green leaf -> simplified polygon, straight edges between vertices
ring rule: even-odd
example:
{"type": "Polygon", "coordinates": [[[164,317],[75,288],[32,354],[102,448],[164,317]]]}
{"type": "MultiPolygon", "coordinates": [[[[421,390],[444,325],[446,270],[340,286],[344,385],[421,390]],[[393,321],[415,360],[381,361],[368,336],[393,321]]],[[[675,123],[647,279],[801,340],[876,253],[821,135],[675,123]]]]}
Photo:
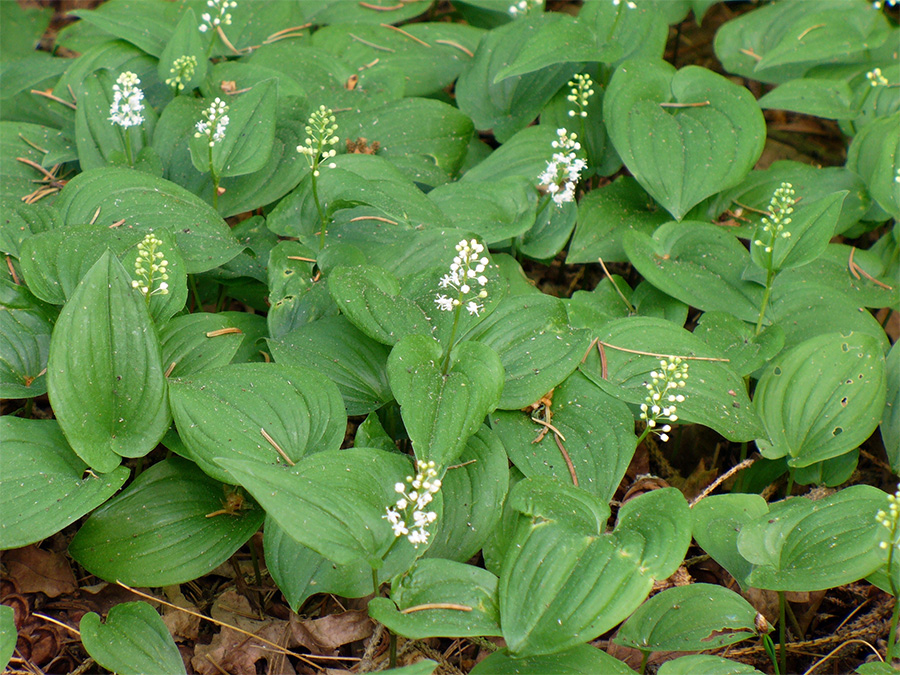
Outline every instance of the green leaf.
{"type": "Polygon", "coordinates": [[[710,655],[688,655],[663,663],[658,671],[659,675],[693,675],[701,672],[707,675],[763,675],[760,671],[746,664],[729,660],[722,657],[710,655]]]}
{"type": "MultiPolygon", "coordinates": [[[[382,559],[393,545],[390,555],[402,556],[408,568],[416,557],[416,551],[406,539],[396,540],[390,526],[384,519],[385,509],[396,502],[395,483],[411,472],[409,458],[368,448],[320,451],[304,458],[290,469],[258,462],[223,458],[218,462],[257,499],[272,519],[293,539],[339,565],[355,564],[362,561],[377,570],[382,564],[382,559]]],[[[439,508],[439,496],[432,504],[439,508]]]]}
{"type": "Polygon", "coordinates": [[[157,335],[144,299],[131,288],[131,277],[111,253],[105,252],[87,273],[59,315],[51,338],[48,368],[48,391],[55,415],[75,452],[96,471],[107,472],[119,465],[120,457],[142,457],[152,450],[169,427],[171,421],[166,400],[166,387],[157,335]]]}
{"type": "Polygon", "coordinates": [[[21,157],[41,165],[45,155],[27,142],[52,152],[64,150],[70,143],[61,131],[40,125],[17,122],[1,121],[0,126],[0,187],[0,197],[19,203],[23,197],[34,192],[37,186],[33,181],[44,178],[43,173],[15,159],[21,157]]]}
{"type": "Polygon", "coordinates": [[[14,652],[17,640],[17,632],[15,624],[15,613],[13,607],[6,605],[0,605],[0,665],[5,670],[14,652]]]}
{"type": "Polygon", "coordinates": [[[116,168],[87,170],[68,182],[60,195],[58,206],[63,222],[67,225],[81,225],[92,221],[99,208],[95,223],[108,226],[124,218],[124,226],[144,233],[162,228],[168,228],[173,232],[179,249],[184,257],[187,273],[194,274],[212,269],[228,261],[240,252],[241,248],[222,219],[210,206],[194,195],[171,182],[141,172],[116,168]]]}
{"type": "Polygon", "coordinates": [[[389,349],[361,332],[343,316],[323,318],[295,329],[278,340],[269,340],[269,347],[276,362],[311,368],[326,376],[337,385],[349,416],[367,414],[379,408],[393,398],[387,379],[386,370],[389,349]]]}
{"type": "Polygon", "coordinates": [[[97,663],[110,670],[123,675],[139,675],[150,672],[186,673],[180,653],[168,629],[156,611],[147,602],[129,602],[116,605],[110,609],[106,622],[102,623],[99,615],[93,612],[86,613],[82,618],[79,625],[82,643],[87,651],[97,663]]]}
{"type": "Polygon", "coordinates": [[[518,239],[518,249],[521,254],[536,259],[548,261],[557,255],[564,247],[568,241],[575,226],[577,218],[577,208],[575,202],[567,202],[559,206],[554,205],[546,207],[537,217],[534,226],[518,239]]]}
{"type": "Polygon", "coordinates": [[[392,632],[413,639],[438,637],[500,636],[500,617],[497,602],[497,577],[486,570],[459,562],[439,559],[423,559],[418,561],[412,569],[396,578],[392,585],[391,598],[374,598],[369,604],[369,613],[372,618],[388,627],[392,632]],[[450,605],[443,608],[428,608],[435,604],[450,605]]]}
{"type": "Polygon", "coordinates": [[[737,541],[742,528],[748,523],[760,517],[768,511],[768,506],[763,498],[755,494],[732,493],[708,496],[693,505],[691,512],[693,520],[693,536],[699,546],[717,562],[727,570],[744,589],[749,588],[748,576],[753,566],[738,552],[737,541]]]}
{"type": "Polygon", "coordinates": [[[702,313],[693,334],[700,338],[727,358],[729,367],[742,377],[747,376],[766,365],[770,360],[782,350],[785,340],[784,332],[778,324],[769,325],[759,335],[755,334],[754,326],[726,312],[715,311],[702,313]]]}
{"type": "Polygon", "coordinates": [[[610,516],[610,508],[608,504],[585,490],[551,478],[541,476],[519,480],[511,490],[507,502],[508,509],[524,517],[527,522],[538,522],[545,521],[557,523],[581,534],[598,535],[606,532],[606,524],[610,516]]]}
{"type": "Polygon", "coordinates": [[[748,263],[747,251],[737,238],[730,233],[710,224],[697,221],[668,222],[656,230],[652,237],[635,230],[625,232],[621,240],[629,260],[647,280],[661,290],[689,305],[703,310],[728,312],[745,321],[756,323],[764,289],[757,284],[742,278],[742,274],[748,263]]]}
{"type": "Polygon", "coordinates": [[[129,469],[120,466],[102,477],[89,472],[85,477],[88,467],[72,451],[55,421],[22,419],[4,415],[0,420],[4,442],[0,454],[4,468],[0,482],[0,506],[7,515],[0,531],[0,549],[18,548],[41,540],[58,532],[104,502],[118,490],[129,476],[129,469]]]}
{"type": "Polygon", "coordinates": [[[804,497],[792,498],[770,505],[769,512],[744,525],[737,539],[739,552],[754,566],[747,580],[752,587],[782,591],[807,591],[824,590],[856,581],[875,571],[882,563],[878,540],[882,526],[875,519],[873,515],[887,503],[885,492],[867,485],[856,485],[817,501],[804,497]]]}
{"type": "Polygon", "coordinates": [[[160,56],[173,31],[176,6],[169,6],[146,0],[137,1],[121,0],[113,0],[93,10],[77,10],[70,13],[116,37],[130,42],[152,56],[160,56]]]}
{"type": "Polygon", "coordinates": [[[418,334],[427,335],[432,331],[428,318],[412,301],[400,294],[400,283],[389,270],[373,266],[359,265],[354,267],[341,266],[334,269],[328,278],[328,289],[339,308],[361,331],[382,344],[393,345],[404,337],[418,334]]]}
{"type": "Polygon", "coordinates": [[[500,303],[496,310],[474,328],[465,338],[488,346],[499,355],[505,374],[502,395],[497,406],[502,409],[517,409],[534,403],[574,371],[588,346],[590,337],[588,331],[570,328],[564,305],[559,299],[546,295],[509,297],[500,303]]]}
{"type": "Polygon", "coordinates": [[[841,455],[857,447],[868,438],[879,424],[886,398],[886,368],[880,345],[870,336],[855,333],[848,336],[830,333],[806,341],[781,355],[771,363],[762,376],[756,388],[754,403],[765,425],[768,438],[760,437],[756,442],[764,456],[771,459],[787,456],[789,466],[801,467],[841,455]]]}
{"type": "Polygon", "coordinates": [[[764,246],[754,243],[761,240],[768,242],[770,235],[763,232],[763,225],[758,226],[751,248],[751,258],[756,265],[763,269],[777,270],[802,266],[811,262],[825,251],[829,241],[834,235],[843,202],[848,192],[842,191],[811,202],[804,201],[795,207],[789,225],[784,228],[791,235],[787,238],[776,236],[770,261],[764,246]]]}
{"type": "Polygon", "coordinates": [[[401,414],[418,461],[435,461],[441,473],[460,456],[467,441],[480,427],[485,417],[497,407],[503,385],[503,366],[495,351],[486,345],[471,341],[459,343],[452,352],[446,375],[440,368],[443,358],[441,346],[430,337],[419,335],[410,335],[400,340],[391,352],[388,361],[388,378],[395,397],[401,407],[401,414]]]}
{"type": "Polygon", "coordinates": [[[57,209],[43,202],[38,202],[34,204],[26,204],[18,200],[0,197],[0,204],[6,216],[0,221],[0,251],[17,259],[21,258],[20,251],[21,247],[25,240],[36,234],[41,233],[59,226],[57,209]]]}
{"type": "Polygon", "coordinates": [[[458,78],[455,89],[456,101],[461,111],[472,119],[476,129],[492,129],[497,140],[504,142],[529,124],[552,97],[578,70],[578,64],[561,62],[529,74],[512,76],[501,81],[496,79],[523,49],[529,38],[536,35],[542,25],[558,25],[565,20],[560,14],[546,15],[542,14],[526,17],[490,31],[482,37],[474,57],[458,78]]]}
{"type": "Polygon", "coordinates": [[[76,561],[91,573],[108,581],[120,581],[133,586],[162,586],[184,583],[204,575],[228,559],[261,525],[265,512],[240,493],[208,477],[191,462],[176,456],[154,465],[140,474],[128,488],[93,512],[70,543],[69,552],[76,561]]]}
{"type": "Polygon", "coordinates": [[[896,472],[900,469],[900,349],[894,344],[886,359],[886,373],[887,389],[885,405],[880,426],[880,433],[891,468],[896,472]]]}
{"type": "Polygon", "coordinates": [[[50,8],[30,7],[26,9],[16,3],[1,3],[0,8],[0,19],[3,23],[2,38],[0,49],[4,61],[19,59],[30,52],[36,49],[38,42],[48,26],[54,12],[50,8]]]}
{"type": "Polygon", "coordinates": [[[29,398],[46,393],[46,373],[51,333],[56,313],[32,295],[26,287],[17,285],[5,279],[0,279],[0,398],[29,398]]]}
{"type": "Polygon", "coordinates": [[[471,675],[543,675],[549,673],[557,675],[582,675],[586,673],[604,673],[604,675],[635,675],[635,672],[624,663],[608,655],[600,648],[583,644],[568,650],[553,654],[530,656],[520,658],[510,654],[506,648],[495,652],[472,668],[471,675]]]}
{"type": "Polygon", "coordinates": [[[793,475],[795,483],[802,485],[812,485],[830,487],[836,487],[848,481],[858,466],[859,454],[858,448],[837,457],[832,458],[801,467],[794,468],[793,475]]]}
{"type": "Polygon", "coordinates": [[[405,98],[370,110],[340,114],[338,118],[338,135],[349,140],[364,138],[371,144],[376,141],[380,143],[379,155],[387,159],[412,180],[430,186],[442,185],[458,172],[466,153],[473,130],[472,121],[457,109],[438,100],[419,98],[405,98]],[[415,120],[415,125],[410,125],[410,120],[415,120]]]}
{"type": "Polygon", "coordinates": [[[339,448],[346,430],[346,416],[339,392],[330,380],[311,369],[280,364],[251,363],[227,365],[170,381],[170,406],[182,439],[190,453],[189,457],[207,474],[226,483],[235,483],[235,478],[222,469],[218,459],[249,460],[266,464],[294,464],[307,454],[339,448]]]}
{"type": "Polygon", "coordinates": [[[171,37],[160,54],[157,75],[161,83],[180,75],[179,70],[175,68],[175,61],[182,57],[193,57],[195,61],[192,77],[178,83],[182,86],[177,89],[173,86],[173,92],[189,92],[199,86],[206,76],[209,63],[198,29],[199,23],[192,7],[188,7],[183,13],[171,37]]]}
{"type": "Polygon", "coordinates": [[[433,675],[439,664],[435,661],[428,659],[424,659],[413,664],[406,666],[394,668],[382,671],[391,675],[433,675]]]}
{"type": "Polygon", "coordinates": [[[619,644],[646,652],[659,651],[696,651],[717,648],[758,636],[755,620],[758,613],[742,596],[722,586],[700,583],[670,588],[654,596],[641,606],[620,628],[614,641],[619,644]]]}
{"type": "Polygon", "coordinates": [[[507,177],[496,181],[476,181],[455,182],[439,186],[428,193],[428,197],[442,210],[456,227],[473,232],[486,244],[494,244],[522,234],[534,224],[536,207],[535,193],[531,181],[521,177],[507,177]]]}
{"type": "Polygon", "coordinates": [[[759,99],[759,106],[763,109],[784,110],[829,119],[840,120],[853,119],[859,114],[853,100],[853,94],[847,82],[838,80],[802,78],[785,82],[759,99]]]}
{"type": "Polygon", "coordinates": [[[553,154],[552,142],[558,139],[555,126],[537,124],[520,130],[484,159],[467,171],[462,178],[461,182],[475,181],[480,183],[495,182],[508,177],[520,177],[535,185],[539,182],[538,177],[546,168],[548,158],[553,154]]]}
{"type": "Polygon", "coordinates": [[[749,440],[762,437],[764,430],[760,419],[750,402],[742,379],[728,364],[720,361],[721,353],[690,333],[665,320],[646,317],[630,317],[607,322],[595,334],[604,346],[606,365],[605,373],[596,350],[592,350],[580,370],[608,393],[628,403],[637,404],[644,402],[647,392],[645,385],[651,379],[649,373],[658,369],[661,356],[650,355],[702,357],[698,360],[689,360],[689,377],[683,391],[685,401],[677,404],[678,419],[707,425],[731,440],[749,440]],[[615,347],[624,347],[644,354],[623,351],[615,347]]]}
{"type": "Polygon", "coordinates": [[[430,546],[425,555],[429,558],[444,558],[463,563],[476,554],[494,533],[502,515],[502,507],[509,485],[509,474],[508,461],[503,445],[498,435],[483,424],[474,436],[470,437],[455,466],[447,471],[442,480],[441,492],[445,506],[442,519],[433,526],[430,546]]]}
{"type": "Polygon", "coordinates": [[[889,116],[880,118],[865,126],[854,138],[848,150],[847,167],[859,175],[865,182],[872,197],[883,209],[896,218],[900,218],[900,192],[895,181],[900,165],[900,133],[897,128],[900,123],[900,111],[889,116]]]}
{"type": "Polygon", "coordinates": [[[528,526],[520,525],[513,544],[507,549],[500,576],[499,590],[502,631],[511,654],[521,657],[560,652],[592,639],[613,627],[636,609],[650,591],[654,578],[665,578],[677,568],[690,542],[688,506],[681,494],[672,488],[649,492],[627,503],[620,512],[618,524],[613,534],[589,535],[572,530],[560,523],[535,519],[528,526]]]}
{"type": "Polygon", "coordinates": [[[759,107],[749,91],[704,68],[691,65],[679,70],[661,60],[636,59],[624,62],[613,76],[604,99],[609,134],[623,162],[641,185],[678,220],[705,198],[740,182],[752,168],[762,151],[766,133],[765,122],[759,107]]]}
{"type": "Polygon", "coordinates": [[[551,431],[531,420],[549,417],[542,409],[527,413],[520,411],[495,411],[491,416],[491,425],[504,443],[510,459],[526,476],[548,476],[565,483],[573,483],[573,471],[579,487],[596,495],[606,503],[612,498],[635,451],[634,419],[626,404],[613,398],[580,373],[574,373],[553,390],[550,422],[563,435],[557,441],[551,431]]]}
{"type": "Polygon", "coordinates": [[[622,176],[611,183],[601,188],[590,191],[579,203],[576,227],[565,263],[595,263],[599,258],[606,262],[624,262],[628,260],[622,242],[624,233],[633,230],[651,236],[658,227],[669,220],[668,214],[662,211],[633,178],[622,176]]]}
{"type": "Polygon", "coordinates": [[[203,135],[190,137],[189,141],[193,165],[199,172],[209,172],[211,167],[219,177],[238,176],[252,173],[264,167],[269,161],[275,137],[275,116],[277,97],[276,81],[269,79],[257,84],[239,96],[228,98],[227,110],[229,121],[224,138],[211,147],[209,136],[203,135]]]}
{"type": "Polygon", "coordinates": [[[221,313],[215,314],[211,313],[197,312],[176,317],[159,332],[162,351],[162,362],[165,366],[167,377],[178,378],[192,375],[203,370],[224,366],[230,363],[240,347],[244,337],[243,333],[232,325],[231,321],[221,313]]]}

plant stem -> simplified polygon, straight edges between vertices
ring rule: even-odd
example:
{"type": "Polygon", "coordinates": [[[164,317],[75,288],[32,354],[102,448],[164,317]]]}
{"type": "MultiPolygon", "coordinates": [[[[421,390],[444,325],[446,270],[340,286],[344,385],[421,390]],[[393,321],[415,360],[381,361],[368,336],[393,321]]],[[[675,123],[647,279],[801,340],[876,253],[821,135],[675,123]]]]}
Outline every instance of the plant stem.
{"type": "Polygon", "coordinates": [[[389,656],[389,668],[395,668],[397,664],[397,636],[392,631],[388,633],[390,634],[389,643],[389,647],[390,651],[389,656]]]}
{"type": "Polygon", "coordinates": [[[647,663],[650,652],[646,651],[642,651],[642,657],[639,669],[639,674],[644,675],[646,668],[647,663]]]}
{"type": "Polygon", "coordinates": [[[774,644],[771,638],[767,633],[762,636],[763,646],[773,665],[775,671],[775,675],[782,675],[777,661],[774,644]]]}
{"type": "Polygon", "coordinates": [[[324,248],[325,244],[326,224],[325,216],[319,199],[317,187],[318,161],[316,161],[315,165],[312,169],[312,174],[311,178],[312,182],[312,191],[315,203],[320,219],[320,250],[324,248]]]}
{"type": "Polygon", "coordinates": [[[188,279],[192,294],[194,299],[195,311],[203,311],[203,308],[201,299],[195,276],[193,275],[188,275],[188,279]]]}
{"type": "Polygon", "coordinates": [[[128,162],[130,167],[134,168],[133,150],[132,150],[130,133],[128,128],[123,129],[124,142],[126,158],[128,162]]]}
{"type": "Polygon", "coordinates": [[[215,210],[218,210],[219,182],[219,177],[214,167],[213,156],[213,146],[211,143],[208,147],[208,156],[210,172],[213,183],[213,206],[215,210]]]}
{"type": "MultiPolygon", "coordinates": [[[[767,272],[767,276],[765,289],[758,320],[755,331],[755,335],[759,335],[761,331],[765,316],[765,312],[769,301],[773,281],[776,273],[770,268],[767,272]]],[[[774,249],[774,241],[773,243],[773,251],[774,249]]]]}
{"type": "Polygon", "coordinates": [[[441,370],[442,375],[446,376],[449,368],[451,351],[454,345],[457,330],[462,307],[461,299],[462,297],[462,293],[460,293],[458,298],[460,301],[455,310],[455,314],[450,336],[441,370]]]}
{"type": "Polygon", "coordinates": [[[897,593],[898,590],[894,582],[893,566],[894,562],[894,554],[897,549],[895,542],[896,525],[895,523],[894,530],[891,534],[890,547],[886,567],[891,593],[895,597],[895,602],[892,614],[886,654],[886,664],[891,665],[893,658],[893,654],[896,641],[896,633],[898,622],[898,618],[900,618],[900,602],[898,602],[897,593]]]}
{"type": "Polygon", "coordinates": [[[784,591],[778,591],[779,603],[779,654],[780,668],[781,672],[787,673],[787,667],[786,663],[787,659],[786,648],[786,601],[784,591]]]}
{"type": "Polygon", "coordinates": [[[651,428],[649,425],[646,425],[642,433],[638,438],[636,443],[635,448],[639,447],[642,442],[646,439],[650,432],[651,428]]]}
{"type": "Polygon", "coordinates": [[[373,593],[377,596],[379,592],[378,574],[376,568],[371,568],[373,587],[373,593]]]}

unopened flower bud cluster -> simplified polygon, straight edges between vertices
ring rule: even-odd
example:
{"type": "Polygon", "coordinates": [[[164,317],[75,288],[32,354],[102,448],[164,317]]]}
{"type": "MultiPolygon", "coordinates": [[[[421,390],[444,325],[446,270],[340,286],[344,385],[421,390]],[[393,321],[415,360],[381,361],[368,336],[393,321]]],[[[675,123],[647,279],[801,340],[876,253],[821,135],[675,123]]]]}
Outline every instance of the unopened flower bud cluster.
{"type": "Polygon", "coordinates": [[[641,411],[640,419],[645,420],[649,428],[658,434],[662,441],[668,441],[671,427],[667,422],[677,421],[676,404],[685,401],[685,396],[677,391],[685,387],[688,376],[688,364],[679,357],[675,357],[670,360],[660,359],[660,370],[650,372],[651,381],[645,384],[648,393],[640,407],[641,411]],[[656,425],[661,421],[665,422],[660,428],[656,425]]]}
{"type": "MultiPolygon", "coordinates": [[[[307,136],[302,144],[297,146],[297,151],[306,157],[315,177],[319,175],[318,167],[321,162],[333,158],[336,154],[336,150],[333,146],[337,144],[339,139],[336,133],[338,126],[332,110],[320,105],[319,109],[312,113],[305,128],[307,136]]],[[[328,163],[328,168],[335,168],[335,162],[328,163]]]]}
{"type": "Polygon", "coordinates": [[[544,0],[519,0],[519,2],[509,6],[508,11],[509,14],[514,17],[523,16],[536,9],[540,11],[544,5],[544,0]]]}
{"type": "Polygon", "coordinates": [[[230,122],[230,118],[227,114],[229,107],[218,96],[208,108],[202,111],[204,119],[196,124],[196,131],[194,136],[198,138],[204,136],[208,137],[209,143],[209,147],[213,147],[224,138],[227,126],[230,122]]]}
{"type": "Polygon", "coordinates": [[[144,120],[142,113],[144,106],[142,102],[144,97],[142,90],[138,87],[140,80],[135,73],[127,71],[120,74],[112,88],[113,92],[113,98],[110,108],[110,115],[109,119],[112,123],[125,128],[142,124],[144,120]]]}
{"type": "Polygon", "coordinates": [[[395,484],[394,489],[400,496],[394,508],[386,508],[387,513],[383,518],[388,520],[394,532],[395,537],[406,536],[416,549],[421,544],[427,544],[430,534],[427,529],[430,524],[434,522],[437,516],[435,512],[425,510],[441,487],[442,482],[438,479],[434,461],[425,462],[420,460],[417,464],[417,473],[415,477],[407,475],[406,483],[400,482],[395,484]],[[410,526],[405,519],[412,508],[412,522],[410,526]]]}
{"type": "Polygon", "coordinates": [[[201,14],[201,20],[204,22],[200,24],[199,29],[202,33],[214,29],[221,25],[231,25],[232,21],[232,16],[228,10],[237,8],[237,4],[236,0],[207,0],[207,6],[214,11],[201,14]]]}
{"type": "Polygon", "coordinates": [[[169,71],[172,77],[166,79],[165,84],[180,91],[185,88],[184,82],[190,81],[193,77],[197,62],[196,56],[183,55],[176,59],[169,71]]]}
{"type": "Polygon", "coordinates": [[[552,142],[552,146],[556,151],[553,155],[544,172],[539,175],[539,186],[545,188],[558,206],[575,200],[575,188],[578,182],[581,171],[585,169],[587,165],[585,161],[577,157],[576,152],[582,148],[575,133],[569,134],[566,129],[562,128],[557,130],[558,138],[552,142]]]}
{"type": "Polygon", "coordinates": [[[132,281],[132,287],[139,290],[146,297],[168,294],[167,271],[168,262],[165,258],[162,251],[157,250],[163,243],[152,233],[147,235],[137,246],[138,253],[135,263],[135,273],[138,279],[132,281]],[[157,281],[161,282],[156,288],[152,288],[157,281]]]}
{"type": "Polygon", "coordinates": [[[892,495],[887,496],[889,504],[888,511],[879,510],[876,515],[876,521],[888,530],[882,533],[881,540],[878,545],[882,550],[886,550],[892,546],[896,547],[900,547],[900,528],[898,528],[898,521],[900,521],[900,486],[898,486],[898,490],[892,495]]]}
{"type": "Polygon", "coordinates": [[[569,110],[567,114],[571,117],[578,117],[587,118],[587,113],[586,108],[589,102],[590,97],[594,95],[593,82],[589,75],[581,74],[576,74],[568,84],[570,88],[570,93],[567,97],[567,101],[573,103],[577,106],[578,110],[569,110]]]}
{"type": "Polygon", "coordinates": [[[887,86],[889,83],[888,79],[884,76],[880,68],[877,67],[865,74],[872,87],[887,86]]]}
{"type": "Polygon", "coordinates": [[[795,192],[791,183],[782,182],[780,187],[776,189],[770,202],[768,214],[762,220],[763,230],[768,236],[768,242],[756,238],[754,245],[764,247],[765,253],[771,253],[775,242],[778,237],[788,239],[792,234],[784,228],[793,221],[790,216],[793,212],[793,205],[797,202],[794,198],[795,192]]]}
{"type": "Polygon", "coordinates": [[[452,262],[449,273],[443,276],[439,283],[440,288],[445,289],[451,288],[457,290],[457,297],[452,297],[442,294],[436,294],[435,303],[441,311],[452,311],[465,303],[464,305],[469,314],[477,316],[484,306],[477,301],[486,298],[488,294],[485,286],[488,280],[484,273],[489,263],[489,258],[481,255],[485,249],[483,245],[474,240],[461,240],[455,247],[457,253],[452,262]]]}

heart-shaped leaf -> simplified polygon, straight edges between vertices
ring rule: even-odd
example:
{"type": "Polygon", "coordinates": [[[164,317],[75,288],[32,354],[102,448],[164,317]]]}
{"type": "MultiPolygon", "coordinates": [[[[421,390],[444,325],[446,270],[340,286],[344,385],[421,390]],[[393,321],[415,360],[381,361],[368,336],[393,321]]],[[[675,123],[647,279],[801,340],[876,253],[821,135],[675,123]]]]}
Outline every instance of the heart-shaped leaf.
{"type": "Polygon", "coordinates": [[[763,115],[750,92],[705,68],[688,66],[680,70],[661,60],[633,59],[622,64],[613,76],[604,99],[609,134],[622,160],[639,183],[678,220],[703,199],[739,183],[751,169],[762,152],[766,131],[763,115]]]}
{"type": "Polygon", "coordinates": [[[83,615],[79,626],[82,643],[87,651],[96,662],[107,669],[123,675],[139,675],[154,671],[174,674],[186,672],[180,653],[168,629],[158,613],[147,602],[131,602],[116,605],[110,610],[105,623],[101,623],[101,617],[92,611],[83,615]]]}
{"type": "Polygon", "coordinates": [[[184,583],[204,575],[228,559],[261,525],[265,513],[238,490],[234,490],[208,477],[191,462],[178,457],[173,457],[156,464],[143,472],[122,492],[92,513],[71,542],[69,551],[73,558],[92,574],[109,581],[120,580],[132,586],[162,586],[184,583]]]}
{"type": "Polygon", "coordinates": [[[458,228],[472,231],[486,244],[493,244],[522,234],[534,224],[536,207],[535,193],[530,180],[519,176],[489,181],[468,181],[449,183],[436,188],[427,194],[458,228]]]}
{"type": "Polygon", "coordinates": [[[439,559],[422,559],[410,570],[396,579],[392,585],[391,598],[374,598],[369,605],[370,616],[388,627],[392,632],[414,639],[437,637],[501,636],[499,609],[497,603],[497,577],[486,570],[459,562],[439,559]]]}
{"type": "Polygon", "coordinates": [[[241,345],[244,335],[239,328],[234,327],[231,322],[221,313],[211,313],[197,312],[176,317],[160,331],[163,364],[165,365],[167,377],[176,378],[192,375],[202,370],[224,366],[231,362],[241,345]]]}
{"type": "Polygon", "coordinates": [[[4,440],[0,454],[4,468],[0,480],[0,507],[7,515],[0,531],[0,549],[18,548],[51,536],[101,504],[116,492],[129,476],[129,470],[121,465],[106,475],[85,474],[88,467],[72,451],[55,421],[22,419],[7,415],[0,418],[0,428],[4,440]]]}
{"type": "Polygon", "coordinates": [[[618,631],[615,642],[644,652],[661,651],[695,651],[718,648],[757,636],[756,620],[757,612],[743,597],[733,591],[718,585],[696,583],[670,588],[652,597],[633,614],[618,631]]]}
{"type": "MultiPolygon", "coordinates": [[[[353,564],[363,561],[375,570],[382,566],[382,559],[393,545],[392,555],[403,556],[409,566],[416,557],[416,549],[404,538],[397,540],[385,517],[386,509],[396,502],[395,484],[411,471],[409,459],[396,453],[387,453],[368,448],[320,451],[305,458],[290,468],[236,459],[220,459],[219,463],[255,497],[267,512],[291,538],[340,565],[353,564]]],[[[433,503],[436,512],[440,510],[440,496],[433,503]]]]}
{"type": "Polygon", "coordinates": [[[440,345],[431,338],[421,335],[412,335],[401,339],[391,352],[388,362],[388,377],[395,397],[401,407],[401,414],[418,460],[435,462],[442,469],[446,469],[461,453],[469,437],[477,431],[486,416],[497,407],[503,386],[503,366],[495,351],[486,345],[469,341],[460,343],[450,354],[449,367],[444,374],[441,368],[443,354],[440,345]]]}
{"type": "Polygon", "coordinates": [[[170,381],[170,405],[181,437],[190,453],[189,457],[211,476],[226,483],[234,483],[235,479],[222,469],[218,459],[251,460],[267,464],[294,463],[307,454],[339,448],[346,430],[346,416],[342,399],[335,385],[324,376],[310,369],[279,364],[250,363],[228,365],[170,381]]]}
{"type": "Polygon", "coordinates": [[[775,359],[762,375],[755,392],[754,404],[765,425],[768,438],[758,438],[756,442],[764,456],[771,459],[787,456],[789,465],[801,467],[841,455],[855,448],[868,438],[879,424],[886,396],[886,368],[882,351],[877,341],[868,335],[854,333],[848,336],[830,333],[804,342],[775,359]]]}
{"type": "Polygon", "coordinates": [[[154,448],[171,423],[166,397],[166,384],[162,366],[159,342],[144,298],[131,287],[131,278],[115,257],[107,250],[86,274],[59,315],[51,338],[48,368],[48,391],[57,420],[76,454],[97,471],[108,472],[118,466],[121,457],[142,457],[154,448]]]}

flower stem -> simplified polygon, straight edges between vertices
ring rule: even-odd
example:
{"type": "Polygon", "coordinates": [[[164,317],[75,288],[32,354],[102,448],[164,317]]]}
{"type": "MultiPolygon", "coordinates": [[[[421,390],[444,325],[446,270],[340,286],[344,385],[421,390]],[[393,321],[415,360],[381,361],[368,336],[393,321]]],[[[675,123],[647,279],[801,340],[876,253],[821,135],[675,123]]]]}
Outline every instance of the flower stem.
{"type": "Polygon", "coordinates": [[[460,316],[462,307],[461,298],[462,300],[462,293],[459,294],[460,304],[456,305],[455,313],[450,336],[441,370],[442,375],[446,376],[449,368],[450,357],[457,331],[460,316]]]}
{"type": "Polygon", "coordinates": [[[787,674],[786,632],[786,601],[784,591],[778,591],[779,603],[779,651],[780,671],[787,674]]]}
{"type": "Polygon", "coordinates": [[[325,248],[325,238],[327,226],[325,216],[319,199],[317,187],[318,167],[318,162],[317,160],[312,170],[311,181],[312,179],[312,192],[320,220],[320,250],[325,248]]]}
{"type": "Polygon", "coordinates": [[[755,335],[759,335],[762,330],[765,314],[770,297],[773,281],[776,273],[770,268],[767,273],[766,285],[761,305],[760,312],[755,331],[755,335]]]}
{"type": "Polygon", "coordinates": [[[124,143],[126,158],[129,164],[133,169],[134,165],[133,152],[131,142],[131,137],[128,127],[123,130],[124,139],[124,143]]]}
{"type": "Polygon", "coordinates": [[[896,529],[897,525],[895,522],[894,530],[891,534],[890,545],[886,567],[890,590],[895,599],[888,638],[886,656],[885,662],[890,666],[893,659],[893,654],[896,643],[896,634],[898,622],[898,618],[900,618],[900,602],[897,597],[898,591],[894,582],[894,575],[893,571],[894,559],[894,554],[898,547],[893,543],[896,539],[896,529]]]}

